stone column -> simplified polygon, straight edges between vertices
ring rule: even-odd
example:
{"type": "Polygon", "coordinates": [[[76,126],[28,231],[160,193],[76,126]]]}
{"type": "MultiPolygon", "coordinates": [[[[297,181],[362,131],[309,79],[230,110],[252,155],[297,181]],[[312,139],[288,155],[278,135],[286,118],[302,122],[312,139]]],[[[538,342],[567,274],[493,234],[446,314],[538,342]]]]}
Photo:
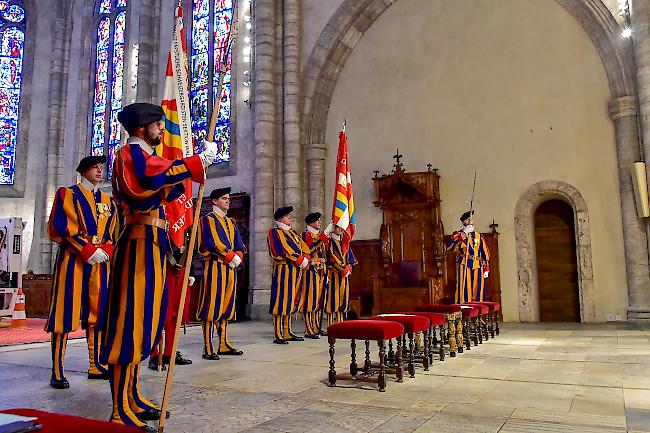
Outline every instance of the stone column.
{"type": "MultiPolygon", "coordinates": [[[[283,109],[284,149],[284,186],[283,197],[285,203],[296,208],[296,216],[301,217],[304,213],[301,204],[302,192],[300,154],[301,149],[300,142],[300,37],[300,9],[299,0],[285,0],[283,14],[284,25],[283,40],[283,94],[284,98],[283,109]]],[[[295,224],[296,228],[302,224],[295,224]]]]}
{"type": "MultiPolygon", "coordinates": [[[[41,271],[46,272],[51,272],[53,257],[53,244],[47,233],[48,221],[55,193],[61,182],[64,163],[63,159],[64,131],[69,64],[70,58],[70,49],[72,26],[71,18],[72,6],[71,2],[60,1],[55,3],[55,11],[57,16],[53,28],[54,40],[52,41],[53,59],[49,78],[51,82],[49,99],[50,103],[50,115],[48,120],[47,153],[46,177],[44,187],[43,216],[41,222],[41,271]]],[[[36,236],[37,230],[34,230],[36,236]]]]}
{"type": "Polygon", "coordinates": [[[331,216],[325,212],[325,170],[326,144],[322,143],[309,143],[306,148],[307,169],[309,174],[307,177],[308,182],[308,196],[309,212],[316,211],[323,213],[323,222],[327,223],[331,216]]]}
{"type": "Polygon", "coordinates": [[[254,53],[255,57],[252,88],[255,161],[254,165],[252,230],[251,255],[252,270],[251,281],[250,317],[258,320],[267,316],[270,296],[271,276],[271,263],[267,248],[267,233],[273,222],[273,191],[275,120],[275,84],[273,71],[274,67],[275,21],[274,0],[255,0],[254,5],[254,53]]]}
{"type": "Polygon", "coordinates": [[[628,319],[633,320],[650,318],[650,273],[648,259],[648,249],[645,222],[637,216],[635,200],[630,171],[633,162],[638,161],[640,157],[635,96],[623,96],[610,101],[609,106],[610,114],[615,126],[620,192],[628,292],[628,319]]]}
{"type": "Polygon", "coordinates": [[[284,125],[283,119],[284,113],[282,108],[284,104],[284,95],[280,77],[283,76],[283,41],[284,11],[283,2],[276,3],[275,18],[274,76],[278,77],[275,89],[276,122],[275,129],[275,163],[274,186],[274,208],[280,207],[285,205],[284,196],[284,125]]]}

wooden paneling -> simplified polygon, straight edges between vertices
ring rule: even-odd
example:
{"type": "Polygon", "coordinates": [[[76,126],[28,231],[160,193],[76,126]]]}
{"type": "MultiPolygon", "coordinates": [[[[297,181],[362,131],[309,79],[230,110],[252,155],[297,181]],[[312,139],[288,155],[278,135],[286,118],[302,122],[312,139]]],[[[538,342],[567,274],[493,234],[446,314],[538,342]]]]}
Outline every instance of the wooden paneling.
{"type": "Polygon", "coordinates": [[[373,285],[373,279],[382,273],[382,266],[381,243],[378,238],[373,240],[360,240],[351,242],[351,248],[358,262],[354,267],[350,280],[350,292],[351,300],[359,300],[361,308],[361,315],[370,315],[372,311],[373,285]]]}
{"type": "Polygon", "coordinates": [[[549,321],[576,322],[580,321],[580,316],[578,292],[578,274],[576,252],[576,246],[573,209],[567,204],[559,200],[551,200],[541,204],[535,212],[535,240],[537,263],[538,291],[540,311],[540,318],[542,322],[549,321]]]}

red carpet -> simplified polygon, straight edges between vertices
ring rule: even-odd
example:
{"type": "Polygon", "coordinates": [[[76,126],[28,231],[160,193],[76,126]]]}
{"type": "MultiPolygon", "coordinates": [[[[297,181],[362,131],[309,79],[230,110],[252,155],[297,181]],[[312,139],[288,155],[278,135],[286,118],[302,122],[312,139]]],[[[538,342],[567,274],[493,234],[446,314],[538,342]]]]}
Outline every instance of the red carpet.
{"type": "MultiPolygon", "coordinates": [[[[28,318],[26,327],[15,328],[7,327],[0,327],[0,346],[30,343],[41,342],[45,342],[50,340],[50,334],[43,330],[47,319],[42,319],[28,318]]],[[[80,328],[76,331],[69,334],[69,339],[80,338],[85,338],[85,331],[80,328]]],[[[2,323],[8,323],[11,321],[3,321],[2,323]]]]}
{"type": "Polygon", "coordinates": [[[44,433],[134,433],[141,432],[141,430],[131,427],[85,418],[51,413],[30,409],[9,409],[0,412],[29,417],[37,417],[38,423],[42,425],[42,429],[37,432],[44,433]]]}

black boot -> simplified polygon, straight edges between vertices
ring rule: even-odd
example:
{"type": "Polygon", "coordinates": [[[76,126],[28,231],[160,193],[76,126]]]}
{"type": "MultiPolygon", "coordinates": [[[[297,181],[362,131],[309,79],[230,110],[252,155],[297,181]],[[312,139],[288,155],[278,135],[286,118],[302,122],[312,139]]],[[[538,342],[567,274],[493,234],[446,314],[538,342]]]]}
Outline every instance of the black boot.
{"type": "Polygon", "coordinates": [[[59,380],[52,378],[51,377],[50,386],[56,389],[66,389],[70,388],[70,384],[66,378],[59,380]]]}

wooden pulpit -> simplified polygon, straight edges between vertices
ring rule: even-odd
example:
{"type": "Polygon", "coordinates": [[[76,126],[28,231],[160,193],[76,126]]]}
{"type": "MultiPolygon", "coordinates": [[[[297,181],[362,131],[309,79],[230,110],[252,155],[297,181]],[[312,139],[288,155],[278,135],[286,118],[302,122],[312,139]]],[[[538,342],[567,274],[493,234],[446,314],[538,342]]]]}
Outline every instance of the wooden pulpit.
{"type": "Polygon", "coordinates": [[[443,297],[446,280],[446,257],[440,208],[439,174],[429,165],[428,171],[407,173],[400,161],[399,151],[395,156],[396,163],[391,174],[379,176],[377,171],[373,179],[374,189],[374,204],[383,211],[383,219],[380,234],[382,261],[382,271],[373,278],[373,314],[412,310],[414,306],[426,303],[434,303],[443,297]]]}

